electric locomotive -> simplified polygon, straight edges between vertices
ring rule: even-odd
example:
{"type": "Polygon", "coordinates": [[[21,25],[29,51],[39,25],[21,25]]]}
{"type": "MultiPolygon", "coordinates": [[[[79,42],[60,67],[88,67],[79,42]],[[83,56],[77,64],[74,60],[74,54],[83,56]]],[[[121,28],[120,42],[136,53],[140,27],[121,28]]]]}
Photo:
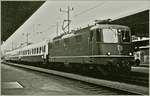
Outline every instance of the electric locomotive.
{"type": "Polygon", "coordinates": [[[59,64],[58,67],[63,66],[71,69],[72,70],[89,70],[98,71],[104,75],[107,75],[111,73],[116,73],[114,74],[121,73],[125,73],[130,71],[131,70],[131,66],[133,62],[134,58],[132,52],[133,46],[132,48],[131,41],[131,32],[129,28],[130,27],[120,25],[110,24],[107,23],[103,21],[104,22],[98,22],[97,24],[80,29],[69,33],[63,34],[54,38],[52,42],[49,42],[48,53],[48,61],[56,66],[59,64]]]}

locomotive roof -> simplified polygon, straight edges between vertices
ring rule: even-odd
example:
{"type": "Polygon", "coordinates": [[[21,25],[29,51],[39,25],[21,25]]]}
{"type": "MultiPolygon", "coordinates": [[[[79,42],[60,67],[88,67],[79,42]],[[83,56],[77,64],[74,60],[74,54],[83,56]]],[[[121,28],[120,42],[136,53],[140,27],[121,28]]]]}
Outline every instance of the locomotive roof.
{"type": "Polygon", "coordinates": [[[63,36],[62,35],[62,39],[71,37],[75,35],[74,33],[69,33],[71,34],[67,34],[63,36]]]}
{"type": "Polygon", "coordinates": [[[129,27],[121,25],[111,24],[100,24],[96,25],[90,28],[92,29],[89,30],[93,30],[99,28],[122,28],[129,29],[129,27]]]}
{"type": "Polygon", "coordinates": [[[77,35],[79,33],[84,32],[84,30],[93,30],[99,28],[120,28],[129,29],[129,27],[121,25],[111,24],[96,24],[98,25],[93,25],[79,29],[73,32],[69,33],[65,33],[60,35],[53,38],[54,41],[57,40],[71,37],[77,35]]]}
{"type": "Polygon", "coordinates": [[[53,38],[53,42],[54,41],[61,39],[68,38],[74,36],[79,34],[77,33],[80,33],[85,30],[89,29],[94,25],[90,26],[78,29],[79,30],[75,30],[70,33],[64,33],[60,35],[53,38]]]}

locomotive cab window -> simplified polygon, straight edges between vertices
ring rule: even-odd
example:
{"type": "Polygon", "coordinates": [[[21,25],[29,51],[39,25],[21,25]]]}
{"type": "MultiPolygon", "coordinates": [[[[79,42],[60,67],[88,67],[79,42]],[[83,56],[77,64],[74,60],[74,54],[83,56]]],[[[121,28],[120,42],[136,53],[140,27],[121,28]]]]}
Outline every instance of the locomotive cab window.
{"type": "Polygon", "coordinates": [[[123,42],[130,42],[130,36],[129,31],[123,30],[119,30],[121,31],[122,41],[123,42]]]}
{"type": "Polygon", "coordinates": [[[106,43],[118,43],[118,34],[117,29],[103,29],[103,42],[106,43]]]}
{"type": "Polygon", "coordinates": [[[102,36],[101,33],[102,35],[102,30],[101,29],[97,29],[96,32],[96,41],[98,42],[102,42],[102,36]]]}

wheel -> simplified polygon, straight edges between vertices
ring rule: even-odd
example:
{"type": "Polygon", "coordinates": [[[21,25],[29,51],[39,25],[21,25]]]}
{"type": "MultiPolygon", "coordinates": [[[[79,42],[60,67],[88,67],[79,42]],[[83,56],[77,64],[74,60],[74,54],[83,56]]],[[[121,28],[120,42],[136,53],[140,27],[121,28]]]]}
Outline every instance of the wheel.
{"type": "Polygon", "coordinates": [[[138,66],[140,65],[140,60],[138,58],[135,62],[135,65],[138,66]]]}

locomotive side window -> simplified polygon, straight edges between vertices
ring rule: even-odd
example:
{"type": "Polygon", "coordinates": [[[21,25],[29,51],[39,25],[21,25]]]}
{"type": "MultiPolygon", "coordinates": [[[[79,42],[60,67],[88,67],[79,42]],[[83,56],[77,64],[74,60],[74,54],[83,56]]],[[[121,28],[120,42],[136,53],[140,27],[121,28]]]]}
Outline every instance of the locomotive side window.
{"type": "Polygon", "coordinates": [[[102,35],[101,31],[102,33],[101,29],[97,29],[96,32],[96,41],[98,42],[102,42],[102,38],[101,33],[102,35]]]}
{"type": "Polygon", "coordinates": [[[59,42],[61,41],[55,41],[55,46],[59,46],[59,42]]]}
{"type": "Polygon", "coordinates": [[[90,41],[92,41],[93,35],[93,31],[90,31],[90,41]]]}
{"type": "Polygon", "coordinates": [[[80,42],[82,38],[81,35],[79,35],[75,37],[76,41],[76,42],[80,42]]]}
{"type": "Polygon", "coordinates": [[[118,41],[118,34],[117,29],[103,29],[103,41],[106,43],[117,43],[118,41]]]}
{"type": "Polygon", "coordinates": [[[65,38],[64,41],[65,44],[69,44],[69,38],[65,38]]]}

